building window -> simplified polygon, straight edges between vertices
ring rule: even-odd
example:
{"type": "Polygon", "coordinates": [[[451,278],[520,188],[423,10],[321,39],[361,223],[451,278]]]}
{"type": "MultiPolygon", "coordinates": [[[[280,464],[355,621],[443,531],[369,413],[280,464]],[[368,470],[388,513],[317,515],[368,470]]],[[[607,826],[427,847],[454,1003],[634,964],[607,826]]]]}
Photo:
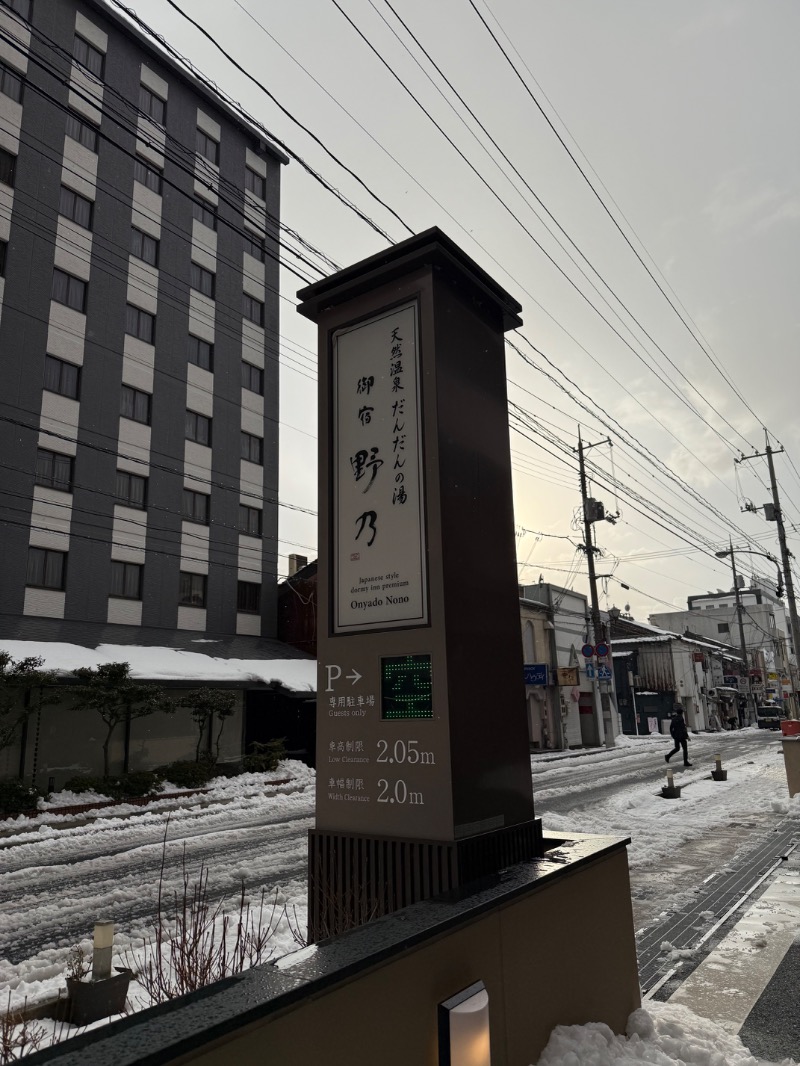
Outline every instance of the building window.
{"type": "Polygon", "coordinates": [[[242,387],[263,396],[264,389],[263,378],[263,370],[258,367],[243,360],[242,365],[242,387]]]}
{"type": "Polygon", "coordinates": [[[150,425],[151,417],[151,396],[145,392],[136,389],[126,385],[122,385],[121,392],[121,401],[120,412],[121,416],[145,425],[150,425]]]}
{"type": "Polygon", "coordinates": [[[65,305],[81,313],[85,313],[86,301],[87,283],[57,268],[53,271],[52,294],[52,300],[65,305]]]}
{"type": "Polygon", "coordinates": [[[35,484],[65,492],[72,492],[73,470],[73,460],[71,456],[64,455],[47,450],[39,449],[37,455],[35,478],[35,484]]]}
{"type": "Polygon", "coordinates": [[[215,291],[215,275],[211,272],[197,264],[193,262],[191,266],[190,281],[191,287],[213,300],[215,291]]]}
{"type": "Polygon", "coordinates": [[[179,604],[181,605],[204,608],[206,604],[206,588],[207,580],[205,575],[186,572],[180,572],[180,581],[179,604]]]}
{"type": "Polygon", "coordinates": [[[186,411],[185,435],[187,439],[206,446],[211,446],[211,419],[191,411],[186,411]]]}
{"type": "Polygon", "coordinates": [[[239,505],[238,520],[238,527],[241,532],[251,536],[261,537],[262,533],[262,512],[259,508],[254,508],[244,505],[239,505]]]}
{"type": "Polygon", "coordinates": [[[189,362],[201,368],[213,372],[213,358],[214,348],[213,344],[191,335],[189,335],[189,339],[188,356],[189,362]]]}
{"type": "Polygon", "coordinates": [[[93,205],[92,201],[64,186],[60,187],[59,214],[67,218],[79,226],[88,230],[92,230],[93,205]]]}
{"type": "Polygon", "coordinates": [[[164,126],[165,122],[166,106],[166,101],[159,97],[144,85],[140,85],[139,96],[139,110],[159,125],[164,126]]]}
{"type": "Polygon", "coordinates": [[[100,80],[103,79],[105,54],[77,34],[74,39],[73,50],[73,58],[83,67],[100,80]]]}
{"type": "Polygon", "coordinates": [[[182,502],[182,517],[187,520],[205,525],[209,525],[209,496],[206,494],[186,489],[184,488],[182,502]]]}
{"type": "Polygon", "coordinates": [[[32,4],[32,0],[0,0],[1,4],[9,8],[26,21],[30,22],[31,18],[32,4]]]}
{"type": "Polygon", "coordinates": [[[262,200],[266,201],[266,180],[267,179],[250,168],[246,166],[245,171],[245,188],[256,196],[262,200]]]}
{"type": "Polygon", "coordinates": [[[43,386],[45,390],[76,400],[79,398],[80,367],[46,354],[44,370],[44,382],[43,386]]]}
{"type": "Polygon", "coordinates": [[[0,92],[16,102],[22,102],[23,82],[22,76],[2,62],[0,62],[0,92]]]}
{"type": "Polygon", "coordinates": [[[137,600],[141,600],[143,566],[129,563],[112,560],[111,565],[109,596],[137,600]]]}
{"type": "Polygon", "coordinates": [[[259,326],[263,327],[264,321],[264,304],[246,293],[243,293],[243,316],[250,321],[259,326]]]}
{"type": "Polygon", "coordinates": [[[728,623],[718,623],[718,633],[722,634],[730,632],[730,627],[728,623]]]}
{"type": "Polygon", "coordinates": [[[137,509],[146,509],[146,496],[147,478],[121,471],[117,471],[116,478],[116,490],[115,495],[117,503],[137,509]]]}
{"type": "Polygon", "coordinates": [[[144,342],[150,344],[154,344],[155,318],[154,316],[132,305],[128,304],[126,308],[126,332],[144,342]]]}
{"type": "Polygon", "coordinates": [[[67,114],[66,127],[65,131],[67,136],[74,140],[93,153],[97,153],[97,145],[98,133],[96,128],[84,121],[74,114],[67,114]]]}
{"type": "Polygon", "coordinates": [[[3,241],[0,241],[0,277],[5,277],[6,256],[7,246],[7,242],[3,241]]]}
{"type": "Polygon", "coordinates": [[[13,188],[15,180],[16,157],[0,147],[0,183],[4,184],[13,188]]]}
{"type": "Polygon", "coordinates": [[[132,227],[131,236],[131,255],[155,267],[158,265],[158,255],[159,241],[135,227],[132,227]]]}
{"type": "Polygon", "coordinates": [[[39,548],[30,547],[28,553],[26,585],[34,587],[61,590],[65,589],[66,563],[66,553],[39,548]]]}
{"type": "Polygon", "coordinates": [[[161,196],[162,190],[162,176],[159,171],[149,166],[137,158],[134,162],[134,179],[155,193],[161,196]]]}
{"type": "Polygon", "coordinates": [[[263,238],[247,232],[244,238],[244,252],[263,264],[265,261],[265,244],[263,238]]]}
{"type": "Polygon", "coordinates": [[[241,458],[258,465],[263,465],[263,439],[243,431],[241,434],[241,458]]]}
{"type": "Polygon", "coordinates": [[[192,206],[193,218],[213,230],[217,230],[217,217],[215,209],[203,201],[195,199],[192,206]]]}
{"type": "Polygon", "coordinates": [[[237,584],[237,611],[249,613],[259,613],[260,609],[260,596],[261,588],[260,584],[248,582],[240,581],[237,584]]]}
{"type": "Polygon", "coordinates": [[[219,143],[204,132],[199,127],[196,131],[196,150],[197,154],[203,157],[213,164],[218,165],[219,161],[219,143]]]}

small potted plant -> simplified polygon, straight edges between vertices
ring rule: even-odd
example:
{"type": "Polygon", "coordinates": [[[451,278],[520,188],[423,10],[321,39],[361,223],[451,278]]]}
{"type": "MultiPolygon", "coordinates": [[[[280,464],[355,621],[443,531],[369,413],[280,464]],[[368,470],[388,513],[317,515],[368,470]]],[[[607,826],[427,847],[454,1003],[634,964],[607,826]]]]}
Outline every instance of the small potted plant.
{"type": "Polygon", "coordinates": [[[66,1011],[67,1020],[73,1024],[83,1026],[103,1018],[124,1012],[132,971],[124,969],[109,977],[94,981],[91,976],[92,966],[83,948],[76,946],[70,951],[67,961],[67,975],[66,980],[68,996],[66,1011]]]}

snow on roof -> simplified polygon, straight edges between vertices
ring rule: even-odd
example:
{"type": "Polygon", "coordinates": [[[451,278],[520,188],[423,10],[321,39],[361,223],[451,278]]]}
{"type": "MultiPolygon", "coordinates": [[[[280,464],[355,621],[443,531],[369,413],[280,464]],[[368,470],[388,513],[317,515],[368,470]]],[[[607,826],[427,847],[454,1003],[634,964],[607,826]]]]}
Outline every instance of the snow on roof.
{"type": "Polygon", "coordinates": [[[129,662],[132,677],[143,680],[202,682],[247,682],[281,685],[289,691],[314,693],[316,689],[316,660],[299,658],[270,660],[262,659],[251,660],[213,657],[202,653],[162,647],[101,644],[95,650],[68,643],[4,640],[1,648],[17,660],[37,655],[44,660],[44,668],[66,676],[79,667],[95,668],[99,665],[114,662],[129,662]]]}
{"type": "MultiPolygon", "coordinates": [[[[740,660],[742,655],[737,655],[734,649],[725,650],[724,646],[717,642],[703,640],[667,631],[659,631],[659,636],[615,636],[613,640],[614,644],[637,644],[664,643],[670,641],[680,641],[686,644],[708,649],[718,653],[724,658],[735,660],[740,660]]],[[[612,651],[612,655],[618,653],[612,651]]]]}
{"type": "Polygon", "coordinates": [[[663,643],[672,640],[678,639],[677,635],[665,632],[659,636],[639,636],[613,637],[614,644],[632,644],[655,643],[663,643]]]}

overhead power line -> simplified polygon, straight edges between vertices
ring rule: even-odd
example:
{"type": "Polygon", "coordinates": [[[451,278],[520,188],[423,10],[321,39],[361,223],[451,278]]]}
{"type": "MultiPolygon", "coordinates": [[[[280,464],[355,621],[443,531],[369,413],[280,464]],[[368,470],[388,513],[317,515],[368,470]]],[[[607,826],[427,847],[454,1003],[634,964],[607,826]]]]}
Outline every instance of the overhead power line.
{"type": "MultiPolygon", "coordinates": [[[[366,184],[360,176],[340,159],[306,126],[281,104],[270,90],[227,52],[211,34],[198,22],[190,16],[173,0],[165,1],[183,18],[193,26],[241,73],[267,95],[285,116],[301,129],[340,167],[349,175],[378,203],[388,211],[408,230],[409,234],[414,233],[394,210],[366,184]]],[[[254,118],[246,113],[240,104],[225,98],[249,123],[261,129],[265,135],[282,149],[329,192],[390,243],[394,243],[389,235],[376,222],[357,207],[292,149],[254,118]]],[[[194,75],[202,80],[221,96],[226,97],[217,86],[198,71],[195,66],[159,35],[133,11],[118,0],[111,0],[114,4],[194,75]]]]}
{"type": "Polygon", "coordinates": [[[733,392],[758,423],[762,425],[762,421],[749,405],[748,401],[711,353],[700,341],[694,330],[688,324],[618,222],[584,169],[559,132],[493,31],[486,21],[473,0],[469,0],[470,5],[487,32],[501,53],[535,106],[590,189],[603,210],[644,269],[697,345],[733,392]]]}

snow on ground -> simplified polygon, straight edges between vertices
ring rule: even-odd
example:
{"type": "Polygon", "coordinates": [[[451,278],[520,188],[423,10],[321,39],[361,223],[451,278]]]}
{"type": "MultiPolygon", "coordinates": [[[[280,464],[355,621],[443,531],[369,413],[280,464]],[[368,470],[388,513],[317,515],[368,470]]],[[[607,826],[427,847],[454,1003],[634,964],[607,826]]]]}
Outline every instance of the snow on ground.
{"type": "MultiPolygon", "coordinates": [[[[144,808],[122,805],[98,810],[87,825],[82,816],[40,814],[34,818],[13,821],[14,835],[0,840],[0,882],[4,901],[0,909],[0,997],[11,991],[11,1006],[51,998],[64,986],[67,956],[75,943],[91,952],[90,932],[94,921],[123,914],[129,919],[116,925],[114,965],[136,967],[141,959],[144,942],[153,929],[162,860],[164,864],[163,893],[168,900],[182,891],[184,850],[189,877],[196,882],[201,862],[207,867],[213,902],[225,897],[225,911],[236,916],[239,888],[244,880],[251,906],[258,908],[262,884],[267,890],[268,911],[276,899],[278,917],[267,953],[276,958],[298,947],[293,930],[306,931],[305,835],[312,824],[315,772],[300,762],[285,759],[273,774],[247,774],[210,781],[208,794],[156,801],[144,808]],[[18,958],[25,935],[51,939],[25,957],[18,958]]],[[[138,1010],[147,1004],[134,986],[130,997],[138,1010]]]]}
{"type": "MultiPolygon", "coordinates": [[[[700,1018],[685,1007],[666,1003],[651,1002],[646,1010],[642,1009],[633,1012],[628,1021],[626,1035],[615,1035],[606,1024],[592,1023],[581,1026],[559,1026],[552,1033],[548,1044],[538,1062],[538,1066],[632,1066],[643,1063],[667,1066],[678,1064],[685,1066],[774,1066],[765,1060],[752,1056],[740,1039],[712,1022],[700,1018]]],[[[796,1066],[792,1060],[786,1059],[780,1066],[796,1066]]]]}
{"type": "MultiPolygon", "coordinates": [[[[114,965],[138,967],[153,924],[159,867],[166,847],[165,889],[170,895],[182,885],[181,856],[185,847],[195,877],[200,861],[208,865],[216,900],[225,895],[227,913],[234,913],[240,878],[245,878],[250,902],[257,905],[262,884],[276,897],[279,920],[269,945],[273,960],[294,950],[306,922],[305,836],[313,822],[314,772],[300,763],[286,761],[272,775],[250,774],[212,781],[208,795],[160,798],[144,808],[118,806],[101,809],[88,816],[53,815],[44,809],[34,818],[14,820],[0,841],[0,882],[6,902],[0,906],[0,977],[0,995],[11,990],[13,1003],[43,999],[63,988],[67,953],[76,942],[89,951],[92,921],[122,912],[128,916],[116,932],[114,965]],[[35,923],[39,939],[29,951],[19,939],[35,923]]],[[[555,753],[531,757],[537,811],[551,832],[573,831],[631,836],[629,854],[633,872],[664,868],[654,863],[687,840],[713,833],[715,827],[766,813],[777,821],[790,812],[800,813],[800,797],[789,803],[779,742],[754,730],[694,737],[690,750],[696,766],[675,776],[685,788],[681,801],[665,801],[658,794],[668,737],[624,738],[612,749],[553,759],[555,753]],[[717,750],[730,772],[727,783],[712,782],[708,776],[717,750]],[[547,808],[566,796],[577,808],[566,815],[547,808]]],[[[605,1066],[612,1063],[683,1063],[710,1066],[757,1066],[735,1037],[717,1033],[682,1008],[653,1004],[633,1017],[629,1038],[615,1037],[601,1025],[558,1029],[539,1063],[543,1066],[605,1066]]],[[[148,1005],[142,990],[134,984],[130,996],[135,1009],[148,1005]]],[[[674,896],[674,885],[659,886],[665,899],[674,896]]]]}
{"type": "MultiPolygon", "coordinates": [[[[564,760],[554,766],[540,763],[533,766],[535,803],[546,830],[555,833],[572,831],[630,836],[629,861],[632,870],[651,864],[689,840],[702,836],[737,819],[745,819],[754,812],[773,811],[776,823],[790,808],[781,748],[773,739],[754,730],[696,736],[690,742],[691,769],[675,768],[675,783],[684,787],[681,800],[669,801],[660,797],[660,787],[649,780],[631,784],[599,802],[593,801],[577,813],[563,815],[548,811],[548,801],[587,787],[564,760]],[[749,736],[754,742],[744,754],[726,755],[725,746],[729,738],[749,736]],[[720,752],[730,777],[727,782],[716,782],[709,778],[716,752],[720,752]]],[[[581,766],[608,767],[608,776],[592,776],[593,789],[615,782],[622,766],[640,754],[649,754],[667,772],[662,756],[669,747],[669,738],[626,738],[620,746],[580,758],[581,766]]],[[[790,807],[800,813],[800,806],[793,800],[790,807]]]]}

